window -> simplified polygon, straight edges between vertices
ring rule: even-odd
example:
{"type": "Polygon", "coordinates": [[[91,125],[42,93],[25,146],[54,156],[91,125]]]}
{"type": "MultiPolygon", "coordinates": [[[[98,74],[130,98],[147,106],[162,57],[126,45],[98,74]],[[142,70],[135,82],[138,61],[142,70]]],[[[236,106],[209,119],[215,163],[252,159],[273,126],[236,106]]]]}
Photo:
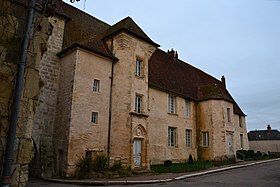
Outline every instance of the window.
{"type": "Polygon", "coordinates": [[[228,122],[232,122],[231,121],[230,108],[227,108],[227,118],[228,122]]]}
{"type": "Polygon", "coordinates": [[[176,128],[172,127],[168,127],[168,146],[173,147],[177,146],[176,145],[176,128]]]}
{"type": "Polygon", "coordinates": [[[239,127],[243,128],[241,127],[243,127],[242,116],[239,116],[239,127]]]}
{"type": "Polygon", "coordinates": [[[94,79],[93,86],[93,92],[99,92],[99,88],[100,82],[99,80],[94,79]]]}
{"type": "Polygon", "coordinates": [[[207,132],[202,132],[202,146],[204,147],[208,147],[209,145],[209,133],[207,132]]]}
{"type": "Polygon", "coordinates": [[[136,76],[141,77],[142,77],[142,61],[141,61],[137,59],[136,62],[136,76]]]}
{"type": "Polygon", "coordinates": [[[142,96],[138,95],[136,95],[135,100],[135,112],[137,113],[141,113],[142,111],[141,112],[142,108],[141,110],[142,105],[141,107],[142,103],[142,96]]]}
{"type": "Polygon", "coordinates": [[[186,129],[186,147],[191,147],[191,143],[192,131],[188,129],[186,129]]]}
{"type": "Polygon", "coordinates": [[[169,95],[168,100],[168,112],[172,114],[175,114],[176,110],[175,112],[176,102],[176,97],[174,96],[169,95]]]}
{"type": "Polygon", "coordinates": [[[243,134],[240,134],[240,144],[242,150],[244,147],[243,134]]]}
{"type": "Polygon", "coordinates": [[[186,117],[190,117],[190,101],[186,99],[185,102],[186,112],[185,110],[186,114],[186,117]]]}
{"type": "Polygon", "coordinates": [[[97,124],[98,122],[98,113],[96,112],[92,112],[91,121],[92,123],[97,124]]]}

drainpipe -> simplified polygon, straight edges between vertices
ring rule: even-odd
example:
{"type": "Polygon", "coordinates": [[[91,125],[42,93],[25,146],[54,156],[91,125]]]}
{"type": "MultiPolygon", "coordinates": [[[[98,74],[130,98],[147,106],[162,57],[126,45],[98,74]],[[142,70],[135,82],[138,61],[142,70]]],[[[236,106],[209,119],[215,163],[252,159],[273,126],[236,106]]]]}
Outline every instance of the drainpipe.
{"type": "Polygon", "coordinates": [[[198,150],[199,144],[198,139],[199,141],[199,136],[200,134],[199,135],[198,124],[198,119],[199,121],[198,114],[199,116],[198,111],[198,104],[200,103],[196,102],[195,101],[196,105],[196,158],[198,161],[198,150]]]}
{"type": "Polygon", "coordinates": [[[24,74],[25,70],[27,54],[27,50],[29,42],[33,19],[34,19],[35,10],[35,6],[36,0],[31,0],[30,8],[27,19],[26,28],[22,45],[21,50],[20,63],[18,64],[17,71],[17,75],[15,85],[11,114],[11,121],[8,134],[5,154],[3,166],[3,170],[1,182],[2,182],[2,187],[9,187],[11,182],[11,171],[12,167],[13,159],[14,146],[16,137],[16,129],[20,104],[20,100],[22,95],[23,85],[24,74]]]}
{"type": "MultiPolygon", "coordinates": [[[[112,96],[113,86],[114,70],[114,65],[116,61],[117,60],[113,60],[111,70],[111,75],[110,79],[111,77],[110,89],[110,93],[109,110],[109,117],[108,132],[108,136],[107,151],[107,155],[108,165],[110,168],[110,151],[111,151],[110,147],[111,137],[110,138],[111,134],[111,129],[112,113],[112,96]]],[[[113,39],[111,35],[111,47],[110,49],[112,54],[113,50],[113,39]]]]}

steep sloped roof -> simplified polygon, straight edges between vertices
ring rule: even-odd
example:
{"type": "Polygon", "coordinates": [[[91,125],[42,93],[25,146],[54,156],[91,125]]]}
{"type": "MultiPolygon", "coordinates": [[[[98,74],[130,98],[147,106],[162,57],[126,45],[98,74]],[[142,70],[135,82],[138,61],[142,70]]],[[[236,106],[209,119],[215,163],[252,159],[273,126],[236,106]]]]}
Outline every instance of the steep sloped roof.
{"type": "Polygon", "coordinates": [[[254,141],[271,140],[280,140],[280,132],[277,130],[257,130],[253,131],[250,131],[248,134],[248,140],[250,141],[254,141]]]}
{"type": "Polygon", "coordinates": [[[68,4],[61,1],[60,10],[60,14],[64,15],[72,19],[66,23],[65,28],[63,43],[63,51],[58,54],[62,55],[66,52],[76,47],[80,47],[96,53],[113,59],[114,57],[108,49],[104,41],[108,37],[115,35],[121,32],[125,32],[138,38],[139,39],[158,47],[159,45],[152,41],[134,21],[129,17],[122,20],[112,26],[68,4]]]}
{"type": "Polygon", "coordinates": [[[241,115],[245,115],[229,93],[224,86],[223,83],[210,75],[200,70],[189,64],[182,61],[173,55],[175,54],[171,52],[167,53],[159,49],[157,49],[154,53],[149,60],[149,85],[172,93],[175,93],[183,97],[198,101],[201,101],[211,99],[222,99],[233,103],[234,107],[234,113],[241,115]]]}
{"type": "Polygon", "coordinates": [[[110,25],[86,13],[66,3],[62,2],[61,1],[60,12],[62,14],[63,14],[68,17],[72,19],[71,20],[65,24],[64,38],[63,43],[63,47],[64,49],[70,46],[75,43],[77,43],[81,44],[81,41],[85,41],[87,38],[91,38],[91,36],[99,35],[99,34],[104,32],[111,27],[110,25]]]}
{"type": "Polygon", "coordinates": [[[145,33],[130,17],[127,17],[115,24],[107,30],[107,32],[105,36],[105,38],[111,35],[114,35],[119,33],[123,31],[134,36],[139,39],[140,39],[157,47],[159,47],[159,45],[152,41],[145,33]]]}

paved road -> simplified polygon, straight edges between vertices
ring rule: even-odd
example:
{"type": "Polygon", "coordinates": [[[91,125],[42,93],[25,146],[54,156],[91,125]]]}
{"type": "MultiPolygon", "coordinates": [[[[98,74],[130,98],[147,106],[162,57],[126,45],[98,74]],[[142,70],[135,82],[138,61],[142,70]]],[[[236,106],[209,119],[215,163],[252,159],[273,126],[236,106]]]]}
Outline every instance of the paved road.
{"type": "MultiPolygon", "coordinates": [[[[143,187],[149,186],[154,187],[169,187],[180,186],[203,187],[280,187],[280,161],[274,161],[276,162],[271,162],[253,166],[231,170],[226,171],[218,173],[215,173],[203,176],[197,177],[166,183],[153,184],[133,185],[126,185],[124,186],[143,187]]],[[[27,187],[43,186],[62,187],[77,187],[80,185],[75,185],[54,183],[50,183],[38,180],[32,180],[28,183],[27,187]]],[[[119,186],[118,184],[113,187],[119,186]]]]}

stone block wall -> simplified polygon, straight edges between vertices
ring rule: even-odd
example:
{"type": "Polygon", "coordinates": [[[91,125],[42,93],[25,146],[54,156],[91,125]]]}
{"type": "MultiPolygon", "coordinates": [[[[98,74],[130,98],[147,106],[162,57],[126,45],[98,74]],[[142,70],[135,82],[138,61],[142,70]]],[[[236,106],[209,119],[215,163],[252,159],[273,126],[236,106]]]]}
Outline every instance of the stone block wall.
{"type": "MultiPolygon", "coordinates": [[[[38,67],[43,53],[45,52],[45,46],[48,39],[50,30],[47,18],[39,14],[35,14],[29,46],[27,53],[27,60],[25,70],[23,90],[22,97],[20,103],[20,108],[16,134],[16,140],[14,148],[14,162],[12,168],[12,181],[11,186],[25,186],[28,179],[29,168],[28,166],[33,157],[34,151],[34,143],[31,137],[32,129],[40,86],[39,71],[38,67]]],[[[14,89],[14,85],[15,81],[17,64],[20,63],[21,45],[23,38],[26,20],[27,8],[21,4],[6,0],[0,2],[0,18],[1,22],[0,29],[0,141],[0,166],[2,171],[3,158],[6,145],[6,140],[8,129],[10,124],[11,106],[14,89]]],[[[29,3],[29,1],[22,1],[23,5],[29,3]]]]}
{"type": "Polygon", "coordinates": [[[34,173],[38,174],[41,170],[44,177],[51,177],[54,172],[53,170],[54,166],[53,153],[53,133],[54,125],[57,100],[58,92],[58,87],[60,67],[59,59],[56,54],[62,50],[62,46],[64,30],[65,20],[59,17],[49,17],[48,20],[53,28],[52,33],[48,40],[47,46],[47,50],[44,54],[41,61],[36,67],[39,71],[41,89],[38,98],[37,108],[35,113],[35,117],[32,132],[32,136],[35,142],[37,150],[38,155],[37,156],[38,160],[34,164],[34,173]]]}
{"type": "Polygon", "coordinates": [[[186,110],[185,99],[178,96],[176,98],[176,114],[168,114],[168,92],[164,92],[153,88],[149,88],[149,115],[147,131],[148,131],[149,143],[149,157],[151,164],[162,164],[166,160],[171,160],[174,162],[184,162],[188,160],[190,153],[194,159],[197,159],[196,150],[196,105],[194,102],[190,101],[190,116],[186,116],[186,110]],[[168,127],[172,127],[176,128],[176,146],[172,147],[168,146],[168,127]],[[186,129],[191,130],[191,147],[186,147],[186,129]]]}

